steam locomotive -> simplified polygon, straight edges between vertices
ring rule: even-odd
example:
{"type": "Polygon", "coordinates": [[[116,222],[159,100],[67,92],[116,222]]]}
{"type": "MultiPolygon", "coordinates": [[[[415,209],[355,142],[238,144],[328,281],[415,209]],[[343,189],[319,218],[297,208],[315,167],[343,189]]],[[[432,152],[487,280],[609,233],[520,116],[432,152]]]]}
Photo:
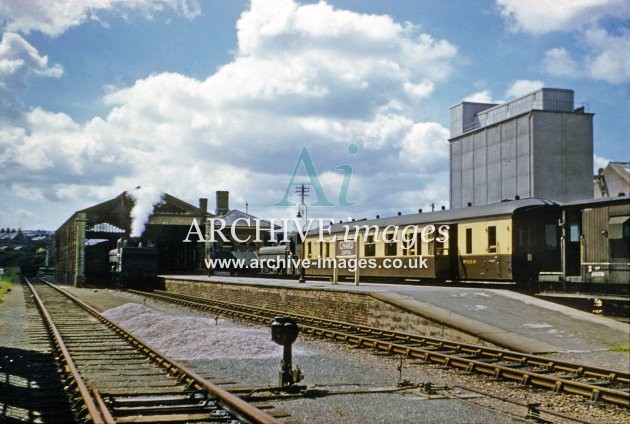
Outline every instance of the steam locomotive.
{"type": "Polygon", "coordinates": [[[146,240],[139,238],[129,238],[125,237],[117,240],[117,247],[109,251],[109,258],[112,280],[114,284],[124,288],[141,289],[149,289],[154,288],[157,280],[158,264],[158,249],[152,241],[146,240]]]}

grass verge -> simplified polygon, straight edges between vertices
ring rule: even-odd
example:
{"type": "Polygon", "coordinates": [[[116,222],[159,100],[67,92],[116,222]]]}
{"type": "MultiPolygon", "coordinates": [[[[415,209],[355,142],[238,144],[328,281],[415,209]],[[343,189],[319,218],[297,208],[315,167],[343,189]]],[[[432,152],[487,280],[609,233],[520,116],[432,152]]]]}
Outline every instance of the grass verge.
{"type": "Polygon", "coordinates": [[[7,278],[4,278],[0,279],[0,303],[2,303],[4,299],[4,294],[11,288],[13,284],[11,280],[7,278]]]}
{"type": "Polygon", "coordinates": [[[7,267],[2,269],[2,274],[0,274],[0,303],[3,303],[4,294],[11,288],[14,283],[19,281],[19,277],[20,267],[7,267]]]}

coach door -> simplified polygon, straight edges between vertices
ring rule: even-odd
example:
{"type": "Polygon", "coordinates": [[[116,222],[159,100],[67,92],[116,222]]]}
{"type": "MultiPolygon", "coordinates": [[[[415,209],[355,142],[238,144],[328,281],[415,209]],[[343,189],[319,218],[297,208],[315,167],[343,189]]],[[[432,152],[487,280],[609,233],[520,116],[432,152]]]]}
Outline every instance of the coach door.
{"type": "MultiPolygon", "coordinates": [[[[457,228],[456,224],[450,224],[448,232],[449,238],[444,242],[440,242],[436,239],[431,243],[434,247],[435,263],[435,272],[436,278],[445,280],[450,279],[456,279],[457,277],[458,262],[457,257],[457,228]]],[[[436,228],[440,228],[439,224],[436,228]]]]}

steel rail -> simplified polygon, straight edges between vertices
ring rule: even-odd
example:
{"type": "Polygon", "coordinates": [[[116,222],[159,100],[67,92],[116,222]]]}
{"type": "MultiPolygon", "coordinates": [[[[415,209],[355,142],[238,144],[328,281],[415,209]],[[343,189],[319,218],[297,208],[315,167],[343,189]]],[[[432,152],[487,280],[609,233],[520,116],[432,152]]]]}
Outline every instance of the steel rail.
{"type": "Polygon", "coordinates": [[[26,284],[30,289],[37,306],[54,340],[57,349],[62,355],[66,370],[70,373],[73,381],[77,388],[86,408],[88,416],[94,424],[102,424],[106,422],[101,412],[101,408],[96,399],[93,398],[87,385],[83,378],[78,371],[74,362],[56,325],[44,303],[31,283],[26,279],[26,284]]]}
{"type": "Polygon", "coordinates": [[[542,374],[553,372],[570,372],[574,378],[597,378],[624,385],[630,382],[628,373],[566,362],[518,352],[450,341],[378,329],[371,327],[305,316],[283,311],[273,310],[239,304],[159,291],[155,293],[129,291],[178,304],[255,322],[268,323],[269,318],[278,315],[294,318],[300,325],[303,331],[312,334],[387,352],[394,353],[464,370],[478,373],[556,392],[578,395],[598,401],[604,401],[624,407],[630,407],[630,393],[596,385],[571,380],[567,378],[542,374]],[[514,367],[537,367],[543,370],[533,371],[517,369],[507,364],[495,363],[500,361],[511,362],[514,367]],[[474,359],[458,355],[475,355],[474,359]],[[428,344],[425,348],[416,344],[428,344]]]}
{"type": "Polygon", "coordinates": [[[114,419],[100,395],[98,389],[94,387],[92,390],[93,397],[97,404],[100,412],[106,423],[115,423],[114,419]]]}
{"type": "MultiPolygon", "coordinates": [[[[219,404],[243,420],[256,424],[280,424],[280,421],[229,392],[206,380],[180,363],[169,358],[156,349],[150,347],[141,339],[131,334],[104,316],[94,308],[75,296],[59,287],[43,280],[42,282],[58,291],[127,341],[138,351],[143,353],[156,363],[169,372],[177,376],[180,381],[185,381],[188,386],[204,392],[217,399],[219,404]]],[[[100,396],[96,390],[95,396],[100,400],[100,396]]]]}

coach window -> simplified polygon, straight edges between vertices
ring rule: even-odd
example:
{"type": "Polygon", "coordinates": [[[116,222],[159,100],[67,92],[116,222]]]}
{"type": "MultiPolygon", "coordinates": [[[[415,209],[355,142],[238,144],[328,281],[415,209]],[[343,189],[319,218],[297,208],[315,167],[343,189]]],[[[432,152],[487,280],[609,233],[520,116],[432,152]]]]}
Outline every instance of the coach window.
{"type": "Polygon", "coordinates": [[[367,236],[365,240],[364,247],[364,256],[368,257],[372,257],[375,256],[375,249],[374,236],[367,236]]]}
{"type": "Polygon", "coordinates": [[[419,241],[414,238],[412,238],[407,240],[403,240],[402,251],[403,249],[403,255],[408,256],[412,256],[416,255],[417,243],[419,241]]]}
{"type": "Polygon", "coordinates": [[[570,242],[579,242],[580,240],[580,234],[579,227],[577,224],[574,224],[570,225],[570,242]]]}
{"type": "Polygon", "coordinates": [[[607,232],[607,236],[609,245],[610,257],[613,262],[627,261],[629,249],[630,233],[630,216],[615,216],[609,218],[609,223],[607,232]]]}
{"type": "Polygon", "coordinates": [[[489,226],[487,232],[488,230],[488,252],[491,253],[496,253],[497,248],[496,243],[496,226],[489,226]]]}
{"type": "Polygon", "coordinates": [[[398,245],[397,241],[392,241],[394,242],[386,242],[385,245],[385,255],[388,256],[397,256],[398,254],[398,245]]]}
{"type": "Polygon", "coordinates": [[[466,254],[471,254],[472,252],[472,228],[466,228],[466,233],[465,244],[466,242],[465,250],[466,254]]]}
{"type": "Polygon", "coordinates": [[[429,241],[428,246],[428,255],[435,255],[435,239],[433,239],[429,241]]]}

